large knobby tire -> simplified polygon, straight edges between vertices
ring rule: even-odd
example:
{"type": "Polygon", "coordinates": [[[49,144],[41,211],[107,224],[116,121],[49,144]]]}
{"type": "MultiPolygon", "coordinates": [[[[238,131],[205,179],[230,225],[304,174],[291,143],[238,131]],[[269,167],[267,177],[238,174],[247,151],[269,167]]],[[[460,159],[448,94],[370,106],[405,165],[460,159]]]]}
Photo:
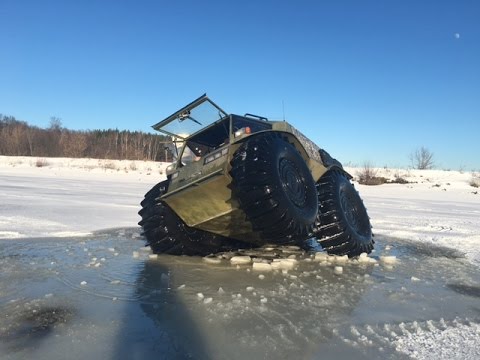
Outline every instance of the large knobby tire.
{"type": "Polygon", "coordinates": [[[174,255],[198,255],[202,256],[221,251],[240,247],[239,242],[187,226],[166,203],[158,198],[167,191],[168,185],[168,180],[155,185],[146,195],[144,199],[141,203],[142,209],[138,212],[142,219],[138,224],[143,227],[143,234],[147,240],[147,244],[152,248],[153,252],[158,254],[162,253],[174,255]]]}
{"type": "Polygon", "coordinates": [[[257,135],[246,140],[234,154],[231,161],[232,191],[234,198],[238,200],[241,209],[245,212],[247,220],[251,222],[254,231],[258,232],[265,241],[280,243],[296,242],[301,243],[311,234],[318,210],[318,199],[314,180],[303,158],[295,147],[277,134],[267,133],[257,135]]]}
{"type": "Polygon", "coordinates": [[[359,255],[364,252],[370,253],[374,244],[370,221],[365,207],[358,193],[344,172],[340,170],[330,170],[317,182],[317,187],[319,202],[319,210],[317,226],[314,233],[320,244],[329,254],[355,256],[359,255]]]}

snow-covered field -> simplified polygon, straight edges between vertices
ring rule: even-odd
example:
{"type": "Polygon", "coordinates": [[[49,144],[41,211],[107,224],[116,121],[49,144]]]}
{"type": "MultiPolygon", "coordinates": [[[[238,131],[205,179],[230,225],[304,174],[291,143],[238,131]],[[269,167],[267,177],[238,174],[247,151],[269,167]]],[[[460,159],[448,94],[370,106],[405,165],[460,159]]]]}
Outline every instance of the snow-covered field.
{"type": "MultiPolygon", "coordinates": [[[[356,185],[366,204],[373,227],[374,233],[451,247],[465,253],[468,258],[476,265],[480,265],[480,188],[472,187],[470,183],[480,184],[480,177],[479,173],[453,171],[427,170],[376,169],[377,175],[392,180],[399,176],[409,182],[408,184],[387,184],[376,186],[368,186],[356,185]]],[[[346,168],[354,177],[363,169],[346,168]]]]}
{"type": "MultiPolygon", "coordinates": [[[[363,266],[355,262],[331,259],[320,262],[294,249],[277,250],[286,257],[295,256],[297,262],[294,266],[259,274],[252,265],[232,265],[228,254],[213,264],[197,259],[167,257],[155,260],[140,250],[142,242],[137,229],[139,203],[146,191],[164,177],[165,163],[80,159],[43,159],[0,156],[0,264],[4,280],[0,280],[0,358],[18,359],[33,356],[40,359],[61,358],[62,350],[71,351],[72,358],[84,358],[94,354],[107,358],[134,358],[164,351],[168,354],[178,354],[175,339],[185,337],[189,341],[184,358],[291,358],[297,354],[299,358],[363,358],[480,359],[480,284],[480,190],[470,185],[475,174],[469,172],[378,169],[377,175],[392,179],[401,175],[409,184],[356,185],[368,209],[377,241],[376,252],[371,256],[375,264],[363,266]],[[38,314],[41,305],[57,303],[71,306],[55,313],[65,321],[76,316],[83,319],[67,329],[59,328],[47,347],[15,340],[5,334],[25,337],[25,329],[11,330],[25,310],[38,314]],[[174,341],[171,349],[148,339],[147,330],[168,328],[163,341],[174,341]],[[395,254],[399,260],[392,265],[379,262],[380,256],[395,254]],[[117,319],[120,306],[112,307],[112,300],[123,307],[124,322],[117,319]],[[181,325],[191,322],[196,325],[185,334],[181,325]],[[85,336],[88,346],[82,346],[78,336],[85,336]],[[130,330],[125,333],[123,323],[127,323],[130,330]],[[143,318],[154,320],[147,324],[143,318]]],[[[361,170],[348,168],[353,177],[361,170]]],[[[255,258],[266,256],[260,252],[251,254],[255,258]]]]}
{"type": "MultiPolygon", "coordinates": [[[[3,200],[0,206],[0,238],[65,236],[89,233],[95,230],[117,227],[136,226],[139,202],[149,188],[164,178],[164,170],[167,164],[142,161],[124,161],[89,159],[10,157],[0,156],[0,195],[3,200]]],[[[376,186],[356,185],[367,207],[375,233],[451,247],[464,252],[473,263],[480,265],[480,189],[469,185],[473,178],[479,178],[470,172],[425,170],[377,169],[377,175],[391,179],[400,176],[410,184],[387,184],[376,186]]],[[[346,168],[354,177],[362,169],[346,168]]]]}
{"type": "Polygon", "coordinates": [[[164,169],[169,164],[139,161],[123,161],[88,159],[10,157],[0,156],[0,218],[0,238],[22,238],[29,237],[66,236],[88,234],[95,230],[116,227],[127,227],[136,226],[139,202],[152,185],[164,178],[164,169]]]}

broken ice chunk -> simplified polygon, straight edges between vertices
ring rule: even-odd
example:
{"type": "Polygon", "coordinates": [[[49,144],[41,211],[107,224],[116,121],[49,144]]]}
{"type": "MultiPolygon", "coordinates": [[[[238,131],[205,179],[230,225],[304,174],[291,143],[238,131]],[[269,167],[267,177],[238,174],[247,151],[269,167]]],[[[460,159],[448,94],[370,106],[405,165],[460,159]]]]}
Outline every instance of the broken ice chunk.
{"type": "Polygon", "coordinates": [[[213,300],[213,298],[211,297],[207,298],[205,298],[203,302],[205,303],[203,304],[208,304],[212,302],[213,300]]]}
{"type": "Polygon", "coordinates": [[[343,274],[343,267],[341,266],[335,266],[334,269],[334,274],[338,275],[343,274]]]}
{"type": "Polygon", "coordinates": [[[274,259],[271,265],[272,269],[276,269],[276,270],[280,269],[284,269],[289,270],[287,269],[292,269],[296,266],[297,262],[297,260],[295,259],[274,259]]]}
{"type": "Polygon", "coordinates": [[[357,260],[359,263],[364,264],[370,264],[376,263],[376,260],[370,257],[369,257],[367,253],[361,253],[357,260]]]}
{"type": "Polygon", "coordinates": [[[335,256],[335,262],[340,263],[344,263],[348,261],[348,255],[344,255],[342,256],[335,256]]]}
{"type": "Polygon", "coordinates": [[[203,300],[204,298],[204,297],[203,293],[197,293],[197,295],[198,299],[203,300]]]}
{"type": "Polygon", "coordinates": [[[253,270],[258,271],[271,271],[272,269],[272,268],[271,264],[258,262],[254,262],[256,263],[253,263],[253,270]]]}
{"type": "Polygon", "coordinates": [[[385,264],[393,264],[397,262],[396,256],[390,255],[392,256],[381,256],[379,257],[381,262],[385,264]]]}
{"type": "Polygon", "coordinates": [[[202,258],[203,261],[210,264],[219,264],[221,263],[221,259],[215,256],[207,256],[202,258]]]}
{"type": "Polygon", "coordinates": [[[328,257],[328,254],[323,252],[317,252],[315,255],[315,256],[314,260],[317,261],[327,261],[328,257]]]}
{"type": "Polygon", "coordinates": [[[235,265],[242,264],[248,264],[252,261],[250,256],[233,256],[230,260],[231,264],[235,265]]]}

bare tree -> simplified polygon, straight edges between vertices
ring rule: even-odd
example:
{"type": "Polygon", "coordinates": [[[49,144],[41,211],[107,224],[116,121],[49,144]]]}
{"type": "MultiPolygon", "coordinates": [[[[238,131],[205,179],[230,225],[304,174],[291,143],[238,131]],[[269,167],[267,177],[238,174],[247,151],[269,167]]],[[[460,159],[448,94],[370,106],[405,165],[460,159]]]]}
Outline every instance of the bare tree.
{"type": "Polygon", "coordinates": [[[59,131],[62,129],[62,123],[61,118],[53,116],[51,117],[50,118],[49,129],[59,131]]]}
{"type": "Polygon", "coordinates": [[[418,148],[410,155],[410,159],[414,168],[421,170],[424,170],[433,168],[434,164],[434,158],[433,160],[434,155],[428,148],[421,146],[423,147],[418,148]]]}

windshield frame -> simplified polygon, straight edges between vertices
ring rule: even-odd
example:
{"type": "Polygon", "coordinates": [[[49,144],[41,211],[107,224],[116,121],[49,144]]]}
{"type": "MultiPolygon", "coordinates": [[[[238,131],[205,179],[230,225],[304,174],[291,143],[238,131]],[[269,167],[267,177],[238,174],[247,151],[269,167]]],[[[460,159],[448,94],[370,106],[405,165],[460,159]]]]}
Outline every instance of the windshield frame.
{"type": "Polygon", "coordinates": [[[178,139],[185,140],[202,131],[213,124],[223,119],[229,115],[226,112],[208,98],[206,94],[203,95],[174,113],[151,127],[156,130],[178,139]],[[206,111],[208,111],[205,117],[202,113],[206,111]],[[185,129],[185,131],[179,131],[179,129],[185,129]]]}

